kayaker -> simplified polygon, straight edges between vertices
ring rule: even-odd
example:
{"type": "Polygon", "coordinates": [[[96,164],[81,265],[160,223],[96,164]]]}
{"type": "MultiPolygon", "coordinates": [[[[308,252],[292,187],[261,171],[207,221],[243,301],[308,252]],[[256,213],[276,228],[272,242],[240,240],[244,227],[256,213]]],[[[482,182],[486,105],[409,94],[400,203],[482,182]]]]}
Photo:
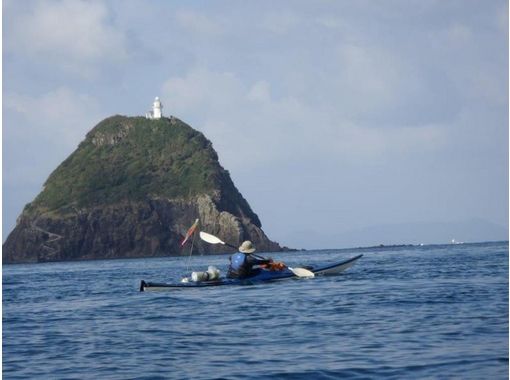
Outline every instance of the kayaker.
{"type": "Polygon", "coordinates": [[[237,278],[242,279],[256,275],[261,269],[253,267],[260,266],[270,264],[274,261],[270,258],[266,259],[252,254],[256,249],[251,241],[244,241],[239,248],[239,252],[233,254],[230,258],[230,264],[227,276],[229,278],[237,278]]]}

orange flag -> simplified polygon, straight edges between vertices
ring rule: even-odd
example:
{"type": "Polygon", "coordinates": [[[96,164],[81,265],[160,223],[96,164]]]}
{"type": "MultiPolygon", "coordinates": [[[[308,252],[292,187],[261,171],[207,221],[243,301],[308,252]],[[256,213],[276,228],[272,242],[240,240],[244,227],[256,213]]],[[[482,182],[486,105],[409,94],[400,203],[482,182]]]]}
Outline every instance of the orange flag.
{"type": "Polygon", "coordinates": [[[198,227],[199,219],[196,219],[196,220],[193,225],[189,228],[186,234],[184,239],[181,244],[181,247],[184,246],[184,245],[186,242],[193,234],[197,228],[198,227]]]}

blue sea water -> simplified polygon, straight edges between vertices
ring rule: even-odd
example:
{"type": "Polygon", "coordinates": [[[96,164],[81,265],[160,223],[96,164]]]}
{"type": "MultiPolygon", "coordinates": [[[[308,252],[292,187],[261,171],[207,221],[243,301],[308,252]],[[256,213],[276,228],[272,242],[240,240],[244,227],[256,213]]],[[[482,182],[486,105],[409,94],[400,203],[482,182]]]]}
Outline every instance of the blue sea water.
{"type": "MultiPolygon", "coordinates": [[[[159,282],[177,280],[188,271],[188,258],[180,257],[3,266],[3,379],[392,379],[437,378],[508,379],[508,242],[471,244],[376,249],[312,251],[274,254],[274,258],[295,266],[317,263],[331,263],[363,253],[363,257],[350,269],[338,276],[291,280],[255,285],[194,289],[166,292],[138,292],[140,279],[159,282]]],[[[224,271],[228,255],[191,257],[191,269],[199,270],[214,264],[224,271]]]]}

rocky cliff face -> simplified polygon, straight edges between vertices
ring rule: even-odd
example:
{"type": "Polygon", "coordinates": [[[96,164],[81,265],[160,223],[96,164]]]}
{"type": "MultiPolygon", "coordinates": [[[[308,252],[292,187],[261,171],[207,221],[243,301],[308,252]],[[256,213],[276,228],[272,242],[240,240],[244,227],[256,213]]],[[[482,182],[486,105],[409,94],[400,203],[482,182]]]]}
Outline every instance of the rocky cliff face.
{"type": "MultiPolygon", "coordinates": [[[[178,255],[182,253],[180,243],[186,231],[197,217],[200,221],[201,229],[216,235],[236,246],[245,240],[252,240],[260,252],[282,250],[278,244],[269,240],[261,228],[260,220],[234,185],[228,172],[222,168],[211,144],[204,136],[176,118],[167,118],[156,120],[118,116],[114,116],[99,123],[73,153],[49,177],[42,192],[22,212],[15,227],[3,245],[3,263],[10,263],[178,255]]],[[[195,246],[199,253],[225,252],[229,249],[224,246],[213,246],[196,239],[195,246]]]]}

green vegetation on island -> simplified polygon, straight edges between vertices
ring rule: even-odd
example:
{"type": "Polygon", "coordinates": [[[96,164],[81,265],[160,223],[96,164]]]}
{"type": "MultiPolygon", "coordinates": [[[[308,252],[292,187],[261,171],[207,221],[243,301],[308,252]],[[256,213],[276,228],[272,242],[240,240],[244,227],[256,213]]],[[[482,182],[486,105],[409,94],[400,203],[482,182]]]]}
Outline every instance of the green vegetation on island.
{"type": "Polygon", "coordinates": [[[218,158],[210,143],[202,134],[175,118],[164,118],[157,120],[149,120],[142,117],[113,116],[99,123],[79,146],[48,178],[40,195],[28,207],[27,211],[35,209],[44,209],[48,211],[71,207],[81,208],[114,203],[127,199],[133,201],[151,198],[186,198],[200,194],[207,194],[220,187],[220,182],[225,175],[224,170],[218,163],[218,158]]]}

